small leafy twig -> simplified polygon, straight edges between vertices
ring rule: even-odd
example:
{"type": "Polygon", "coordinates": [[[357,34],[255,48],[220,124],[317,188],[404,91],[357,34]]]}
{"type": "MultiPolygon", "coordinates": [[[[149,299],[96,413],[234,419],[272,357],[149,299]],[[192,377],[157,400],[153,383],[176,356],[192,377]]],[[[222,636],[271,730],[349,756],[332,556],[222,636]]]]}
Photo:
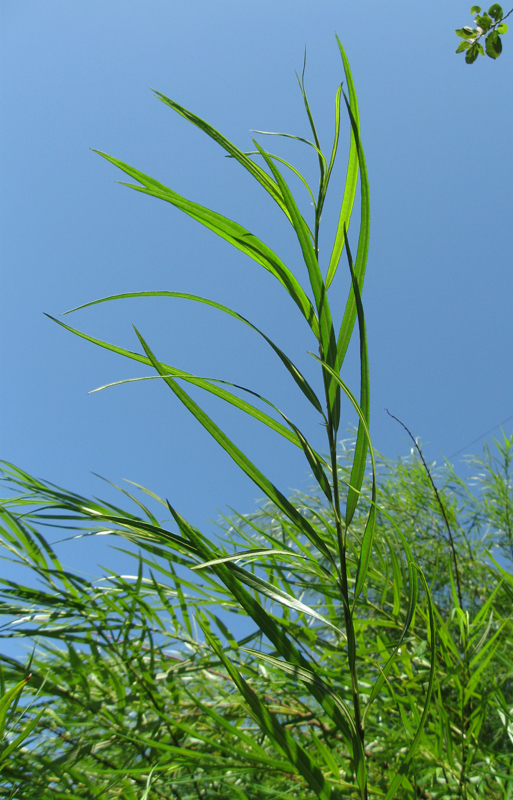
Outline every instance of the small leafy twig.
{"type": "Polygon", "coordinates": [[[475,28],[468,26],[455,30],[456,35],[465,40],[456,48],[456,53],[466,52],[465,60],[467,64],[473,64],[479,55],[487,55],[493,59],[497,59],[502,51],[502,41],[499,35],[507,33],[508,25],[503,21],[513,12],[513,8],[505,15],[500,4],[494,3],[487,12],[481,13],[481,8],[473,5],[470,10],[471,15],[475,15],[475,28]],[[485,36],[485,49],[480,41],[485,36]]]}
{"type": "Polygon", "coordinates": [[[419,455],[434,492],[442,514],[447,531],[452,554],[452,558],[454,566],[456,587],[460,608],[463,608],[462,593],[455,546],[451,528],[448,519],[445,509],[438,491],[424,457],[421,449],[412,433],[405,424],[387,409],[387,413],[402,426],[412,440],[419,455]]]}

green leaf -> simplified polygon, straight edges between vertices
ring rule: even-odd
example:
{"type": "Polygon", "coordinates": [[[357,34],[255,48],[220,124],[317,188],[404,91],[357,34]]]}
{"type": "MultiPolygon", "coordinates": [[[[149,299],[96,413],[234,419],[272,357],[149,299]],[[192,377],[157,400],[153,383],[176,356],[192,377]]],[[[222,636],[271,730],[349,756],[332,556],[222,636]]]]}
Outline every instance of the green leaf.
{"type": "MultiPolygon", "coordinates": [[[[166,375],[181,379],[217,396],[261,422],[303,450],[311,466],[319,472],[318,479],[326,492],[330,494],[330,487],[326,485],[327,477],[322,478],[322,467],[323,461],[319,455],[315,453],[297,427],[278,409],[262,396],[251,390],[218,379],[198,377],[161,362],[161,366],[164,370],[166,375]],[[228,391],[217,384],[225,384],[242,390],[258,398],[270,406],[282,416],[292,430],[288,429],[272,417],[241,398],[228,391]]],[[[88,335],[50,316],[46,315],[56,323],[78,336],[96,345],[143,364],[153,366],[149,358],[88,335]]],[[[105,385],[92,391],[98,391],[118,385],[164,377],[162,375],[148,377],[122,380],[105,385]]]]}
{"type": "MultiPolygon", "coordinates": [[[[360,348],[360,407],[365,419],[366,430],[369,428],[370,404],[369,370],[365,318],[358,283],[355,276],[351,253],[346,231],[344,231],[346,242],[346,251],[357,309],[357,314],[359,326],[360,348]]],[[[368,445],[366,434],[361,420],[359,420],[358,432],[355,447],[354,456],[350,479],[350,484],[347,497],[345,523],[348,528],[355,512],[364,475],[367,457],[368,445]]]]}
{"type": "Polygon", "coordinates": [[[250,159],[247,154],[243,152],[207,122],[156,90],[152,90],[160,101],[171,108],[219,144],[231,157],[235,159],[262,185],[275,201],[290,221],[290,217],[284,203],[280,193],[279,188],[269,175],[250,159]]]}
{"type": "Polygon", "coordinates": [[[319,318],[320,331],[319,337],[323,350],[324,356],[330,365],[334,365],[336,348],[334,333],[325,285],[320,270],[317,257],[310,237],[308,228],[299,210],[287,184],[280,172],[269,157],[255,140],[256,146],[271,170],[284,198],[287,207],[292,219],[294,228],[300,245],[305,263],[307,268],[319,318]]]}
{"type": "Polygon", "coordinates": [[[486,33],[490,29],[492,25],[492,20],[488,14],[484,14],[484,15],[476,17],[475,21],[478,26],[486,33]]]}
{"type": "MultiPolygon", "coordinates": [[[[368,178],[364,153],[361,144],[357,124],[347,99],[344,94],[345,100],[355,138],[361,175],[360,183],[361,201],[361,208],[360,212],[361,220],[357,254],[354,267],[354,271],[361,295],[365,277],[370,235],[370,203],[368,178]]],[[[351,339],[357,315],[356,301],[352,283],[350,290],[339,332],[337,343],[337,351],[336,372],[340,371],[351,339]]]]}
{"type": "Polygon", "coordinates": [[[503,18],[504,15],[502,7],[498,4],[494,4],[488,9],[488,14],[493,18],[495,22],[503,18]]]}
{"type": "Polygon", "coordinates": [[[306,57],[306,49],[305,47],[304,61],[301,79],[296,73],[296,76],[302,96],[310,127],[314,138],[316,151],[318,155],[320,175],[320,203],[316,213],[319,221],[323,202],[323,195],[325,187],[325,183],[327,168],[326,160],[321,150],[320,143],[313,117],[310,108],[306,92],[305,85],[306,57]]]}
{"type": "Polygon", "coordinates": [[[502,42],[499,35],[497,31],[492,31],[486,38],[485,44],[486,50],[486,54],[493,59],[495,59],[499,57],[502,51],[502,42]]]}
{"type": "Polygon", "coordinates": [[[346,637],[342,630],[332,623],[324,616],[278,587],[266,581],[254,574],[228,561],[228,565],[232,573],[241,583],[258,592],[268,597],[281,605],[284,605],[294,610],[299,614],[303,614],[319,621],[330,628],[335,632],[344,640],[346,637]]]}
{"type": "Polygon", "coordinates": [[[334,703],[346,719],[348,727],[346,733],[350,731],[350,737],[347,739],[359,754],[359,758],[362,763],[365,761],[365,757],[352,714],[348,706],[336,691],[329,686],[316,672],[308,668],[282,660],[253,649],[244,648],[245,652],[252,655],[255,659],[271,665],[289,675],[302,681],[310,688],[315,687],[324,694],[332,699],[334,703]]]}
{"type": "Polygon", "coordinates": [[[478,34],[477,30],[470,28],[466,27],[461,29],[455,29],[455,33],[461,38],[467,40],[475,38],[478,34]]]}
{"type": "MultiPolygon", "coordinates": [[[[38,724],[45,710],[44,709],[26,724],[18,735],[0,754],[0,772],[3,771],[4,764],[1,762],[6,762],[9,757],[28,737],[38,724]]],[[[4,765],[8,767],[8,762],[4,765]]]]}
{"type": "Polygon", "coordinates": [[[287,730],[269,710],[266,705],[232,664],[225,654],[218,639],[210,631],[204,615],[199,621],[208,643],[219,658],[245,700],[251,714],[277,750],[281,754],[287,758],[289,762],[303,777],[312,791],[319,800],[331,800],[332,796],[331,788],[318,767],[313,763],[308,754],[287,730]]]}
{"type": "Polygon", "coordinates": [[[6,718],[8,712],[11,707],[16,705],[19,696],[30,679],[30,675],[6,692],[0,699],[0,739],[3,738],[5,730],[6,718]]]}
{"type": "MultiPolygon", "coordinates": [[[[346,178],[335,238],[329,264],[326,280],[326,286],[329,287],[335,275],[345,242],[344,230],[348,231],[353,208],[357,185],[359,166],[357,143],[353,129],[351,127],[351,139],[346,178]]],[[[351,111],[359,135],[359,111],[357,97],[348,60],[340,41],[337,36],[339,48],[343,63],[348,89],[351,111]]],[[[337,93],[336,108],[338,121],[340,114],[340,93],[337,93]]],[[[337,127],[335,142],[338,142],[337,127]]]]}
{"type": "MultiPolygon", "coordinates": [[[[272,159],[277,161],[283,164],[295,174],[301,181],[307,190],[312,201],[312,205],[316,208],[316,201],[312,191],[307,181],[301,173],[292,164],[281,157],[267,151],[267,155],[272,159]]],[[[247,155],[260,155],[259,150],[247,152],[247,155]]],[[[313,240],[313,235],[309,226],[308,229],[311,237],[313,240]]],[[[255,133],[266,133],[269,135],[273,135],[268,132],[263,132],[255,131],[255,133]]],[[[298,137],[290,137],[293,138],[300,138],[298,137]]]]}
{"type": "Polygon", "coordinates": [[[425,578],[421,570],[415,564],[414,566],[419,574],[425,590],[428,602],[429,634],[429,640],[431,660],[429,674],[428,685],[425,693],[423,710],[420,721],[412,741],[405,756],[401,759],[401,763],[391,784],[385,796],[384,800],[392,800],[409,771],[410,765],[421,740],[422,734],[426,725],[430,710],[431,699],[433,691],[435,675],[436,642],[433,606],[429,589],[425,578]]]}
{"type": "Polygon", "coordinates": [[[471,64],[475,62],[479,54],[479,49],[480,45],[476,42],[474,42],[467,51],[466,54],[465,60],[467,64],[471,64]]]}
{"type": "MultiPolygon", "coordinates": [[[[284,632],[282,627],[240,583],[225,564],[218,563],[212,566],[213,570],[223,582],[231,594],[244,610],[254,621],[263,635],[267,637],[282,657],[288,662],[295,664],[299,667],[309,669],[309,663],[284,632]]],[[[212,553],[203,536],[194,528],[168,503],[169,509],[184,536],[190,539],[192,548],[199,553],[205,560],[212,559],[212,553]]],[[[346,720],[330,696],[314,686],[312,688],[312,694],[328,716],[346,736],[349,741],[351,739],[346,720]]]]}
{"type": "Polygon", "coordinates": [[[458,47],[455,52],[458,53],[462,52],[466,50],[470,47],[470,43],[468,42],[462,42],[458,47]]]}
{"type": "Polygon", "coordinates": [[[361,435],[365,437],[372,464],[372,503],[366,525],[358,562],[357,578],[355,583],[353,607],[363,588],[369,567],[375,528],[376,508],[376,468],[374,455],[368,427],[364,412],[360,407],[353,394],[337,373],[312,353],[310,353],[315,359],[321,361],[322,367],[332,375],[340,386],[352,404],[359,417],[361,425],[361,435]]]}
{"type": "Polygon", "coordinates": [[[505,23],[501,23],[497,28],[497,32],[500,34],[505,34],[508,30],[508,25],[505,23]]]}
{"type": "Polygon", "coordinates": [[[148,297],[159,297],[180,298],[204,304],[222,311],[248,326],[260,335],[268,343],[278,356],[294,380],[305,396],[319,413],[323,414],[322,406],[316,394],[297,367],[279,347],[261,330],[247,319],[233,310],[226,306],[203,297],[186,293],[163,291],[149,291],[147,292],[132,292],[113,295],[83,304],[64,313],[63,316],[81,309],[101,303],[121,299],[148,297]]]}
{"type": "Polygon", "coordinates": [[[478,6],[472,6],[470,10],[470,14],[472,15],[477,14],[481,12],[481,8],[478,6]]]}
{"type": "Polygon", "coordinates": [[[316,336],[319,334],[318,321],[311,302],[293,274],[272,250],[244,227],[220,214],[187,199],[148,176],[116,158],[95,150],[95,152],[138,181],[142,186],[120,182],[125,186],[170,203],[199,222],[261,265],[278,279],[298,306],[316,336]]]}
{"type": "Polygon", "coordinates": [[[263,474],[227,436],[179,385],[175,379],[166,373],[165,365],[158,361],[139,332],[134,329],[152,365],[173,392],[241,469],[284,513],[327,557],[331,558],[330,551],[309,523],[290,502],[263,474]]]}

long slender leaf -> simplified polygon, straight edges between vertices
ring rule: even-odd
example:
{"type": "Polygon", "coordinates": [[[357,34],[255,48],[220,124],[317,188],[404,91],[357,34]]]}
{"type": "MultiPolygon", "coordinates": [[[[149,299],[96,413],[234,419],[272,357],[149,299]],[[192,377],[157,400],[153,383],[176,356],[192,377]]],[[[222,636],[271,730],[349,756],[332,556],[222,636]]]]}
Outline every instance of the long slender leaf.
{"type": "Polygon", "coordinates": [[[290,220],[288,212],[281,196],[279,188],[269,175],[256,164],[248,156],[249,154],[243,152],[207,122],[156,90],[153,90],[157,98],[205,133],[223,148],[230,156],[238,161],[265,189],[275,201],[286,216],[290,220]]]}
{"type": "MultiPolygon", "coordinates": [[[[365,319],[357,278],[356,280],[346,229],[344,230],[346,245],[346,250],[356,304],[359,328],[360,346],[360,407],[365,418],[367,431],[369,427],[370,411],[369,367],[365,319]]],[[[362,485],[366,463],[368,444],[367,437],[360,419],[355,447],[353,464],[350,479],[350,485],[347,497],[345,523],[347,527],[351,524],[358,501],[360,489],[362,485]]],[[[372,538],[372,526],[369,534],[372,538]]]]}
{"type": "Polygon", "coordinates": [[[200,620],[203,631],[209,644],[216,653],[229,673],[232,679],[245,699],[252,715],[278,751],[286,757],[291,765],[303,776],[310,788],[320,800],[332,800],[332,791],[321,770],[313,763],[308,754],[287,730],[267,708],[265,704],[242,676],[233,666],[231,662],[225,655],[219,642],[212,634],[206,624],[206,620],[200,620]]]}
{"type": "MultiPolygon", "coordinates": [[[[368,253],[370,232],[370,209],[369,186],[365,158],[360,139],[358,118],[354,116],[357,111],[357,105],[350,104],[344,93],[344,98],[350,119],[355,143],[360,170],[361,204],[361,218],[358,248],[354,271],[357,279],[361,295],[364,280],[368,253]]],[[[351,287],[339,333],[337,344],[337,370],[340,370],[345,357],[356,319],[356,302],[353,289],[351,287]]],[[[350,94],[354,89],[351,74],[348,67],[346,73],[350,94]]],[[[339,42],[342,57],[346,67],[346,56],[339,42]]],[[[342,220],[342,229],[340,234],[343,238],[343,228],[345,220],[342,220]]]]}
{"type": "Polygon", "coordinates": [[[185,299],[204,304],[220,310],[247,325],[265,339],[278,356],[293,378],[303,393],[319,413],[323,413],[321,404],[316,394],[299,370],[288,357],[266,334],[244,317],[228,307],[203,297],[185,293],[165,291],[149,291],[147,292],[134,292],[117,294],[98,299],[81,305],[66,312],[62,316],[90,306],[119,299],[147,297],[164,297],[185,299]]]}
{"type": "MultiPolygon", "coordinates": [[[[298,434],[298,429],[270,402],[255,392],[244,387],[216,379],[198,377],[159,361],[166,375],[172,377],[177,377],[197,386],[223,399],[266,425],[297,446],[305,450],[304,444],[306,440],[298,434]],[[224,389],[219,384],[223,384],[238,388],[257,397],[277,411],[287,422],[292,430],[288,429],[272,417],[241,398],[224,389]]],[[[96,345],[143,364],[154,366],[148,357],[98,339],[76,329],[49,315],[46,315],[56,323],[78,336],[96,345]]],[[[126,383],[147,379],[136,378],[117,381],[98,388],[94,391],[126,383]]],[[[316,453],[315,457],[321,465],[323,459],[316,453]]],[[[306,454],[309,459],[312,452],[306,454]]]]}
{"type": "Polygon", "coordinates": [[[100,151],[94,151],[139,182],[141,186],[120,182],[125,186],[170,203],[199,222],[261,265],[278,279],[295,302],[315,334],[318,334],[318,321],[311,303],[298,281],[292,273],[273,251],[259,239],[242,226],[220,214],[187,199],[138,170],[119,160],[100,151]]]}
{"type": "Polygon", "coordinates": [[[147,355],[157,372],[162,375],[165,382],[185,406],[213,437],[243,471],[286,515],[319,549],[326,557],[331,558],[331,553],[326,545],[306,519],[300,515],[288,500],[226,435],[179,385],[171,376],[167,375],[163,366],[155,357],[149,347],[136,329],[134,329],[147,355]]]}
{"type": "Polygon", "coordinates": [[[385,796],[385,800],[392,800],[395,796],[403,781],[406,776],[418,746],[427,721],[430,709],[430,703],[434,685],[435,675],[435,668],[436,646],[434,616],[432,603],[427,582],[421,570],[415,564],[414,566],[419,574],[425,590],[428,603],[429,631],[429,640],[431,660],[427,690],[426,689],[424,705],[420,721],[412,741],[404,758],[402,758],[400,766],[385,796]]]}
{"type": "MultiPolygon", "coordinates": [[[[326,278],[326,287],[329,287],[336,273],[345,242],[345,233],[349,228],[356,192],[359,166],[357,146],[355,136],[352,129],[346,178],[342,201],[335,238],[326,278]]],[[[342,58],[347,82],[350,101],[350,107],[359,133],[359,112],[357,98],[348,59],[337,36],[337,40],[342,58]]],[[[338,132],[340,112],[340,100],[341,90],[338,91],[336,104],[338,124],[336,130],[338,132]]],[[[339,136],[336,134],[334,147],[328,176],[331,172],[339,136]]]]}

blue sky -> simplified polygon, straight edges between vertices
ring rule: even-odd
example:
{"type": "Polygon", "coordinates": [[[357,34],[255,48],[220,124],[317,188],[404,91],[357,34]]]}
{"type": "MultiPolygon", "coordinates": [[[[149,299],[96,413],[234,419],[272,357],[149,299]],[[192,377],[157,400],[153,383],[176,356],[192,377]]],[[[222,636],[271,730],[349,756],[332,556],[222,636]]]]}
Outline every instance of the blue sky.
{"type": "MultiPolygon", "coordinates": [[[[119,157],[190,198],[237,220],[269,243],[291,267],[300,260],[290,231],[262,190],[212,142],[153,97],[152,86],[202,116],[242,148],[251,149],[251,128],[309,135],[294,72],[300,70],[307,45],[307,92],[327,150],[332,136],[334,94],[343,74],[333,32],[339,34],[349,57],[358,94],[371,191],[372,231],[364,301],[367,316],[372,384],[372,433],[376,448],[391,458],[410,450],[403,431],[383,410],[388,407],[424,442],[427,459],[438,461],[462,449],[479,453],[482,444],[466,445],[513,413],[512,210],[513,190],[512,108],[513,34],[505,35],[503,56],[496,62],[481,58],[470,68],[454,51],[458,42],[452,30],[470,22],[467,2],[395,3],[286,0],[196,0],[192,2],[117,0],[3,0],[0,57],[2,124],[2,457],[38,476],[80,492],[112,497],[91,473],[119,482],[126,477],[170,499],[186,518],[204,528],[230,506],[249,513],[261,494],[157,380],[122,386],[91,395],[87,392],[108,382],[149,373],[71,335],[44,317],[115,292],[164,289],[201,294],[233,307],[263,329],[313,377],[317,367],[305,352],[313,347],[298,313],[269,275],[174,208],[115,184],[123,175],[89,149],[95,148],[119,157]]],[[[275,401],[322,448],[322,430],[269,349],[250,332],[215,311],[176,300],[123,301],[78,312],[67,320],[91,334],[135,349],[134,323],[162,359],[196,374],[220,377],[249,386],[275,401]]],[[[231,410],[209,401],[208,412],[285,492],[309,486],[308,469],[299,453],[231,410]]],[[[314,177],[316,160],[299,143],[272,143],[274,149],[314,177]]],[[[347,139],[342,140],[340,172],[334,176],[331,203],[326,210],[326,253],[337,210],[347,139]]],[[[357,389],[355,358],[344,377],[357,389]]],[[[347,407],[347,427],[356,422],[347,407]]]]}

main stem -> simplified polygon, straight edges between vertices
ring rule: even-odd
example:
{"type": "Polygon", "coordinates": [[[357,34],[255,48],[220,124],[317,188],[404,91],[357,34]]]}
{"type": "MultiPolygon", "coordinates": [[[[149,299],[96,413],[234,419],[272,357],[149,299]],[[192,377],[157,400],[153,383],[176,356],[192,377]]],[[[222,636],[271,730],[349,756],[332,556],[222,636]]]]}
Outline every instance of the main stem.
{"type": "MultiPolygon", "coordinates": [[[[341,514],[338,475],[337,450],[336,434],[330,418],[329,400],[327,395],[328,422],[327,426],[330,450],[331,465],[333,480],[333,502],[340,564],[339,575],[339,584],[344,612],[344,617],[347,640],[347,648],[349,669],[351,678],[351,686],[356,728],[363,749],[365,735],[361,712],[356,661],[356,640],[349,596],[349,588],[346,552],[346,527],[341,514]]],[[[361,787],[363,799],[367,800],[367,783],[361,787]]]]}

